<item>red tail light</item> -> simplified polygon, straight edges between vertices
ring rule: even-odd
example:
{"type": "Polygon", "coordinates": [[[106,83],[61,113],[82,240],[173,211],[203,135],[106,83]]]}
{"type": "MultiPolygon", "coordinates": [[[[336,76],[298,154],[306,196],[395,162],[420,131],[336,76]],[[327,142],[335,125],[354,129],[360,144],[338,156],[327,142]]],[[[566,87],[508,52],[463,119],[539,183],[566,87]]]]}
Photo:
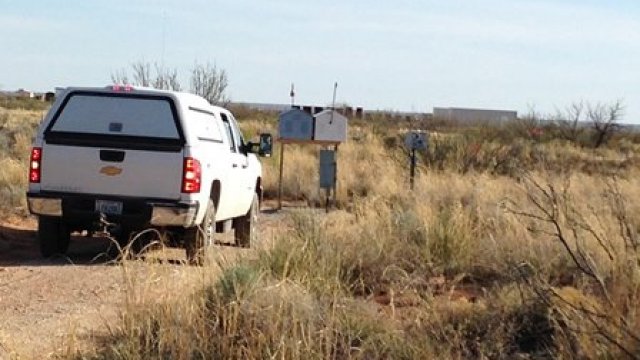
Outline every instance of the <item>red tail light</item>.
{"type": "Polygon", "coordinates": [[[185,157],[184,160],[183,174],[182,185],[182,193],[196,193],[200,192],[201,182],[201,166],[199,161],[191,157],[185,157]]]}
{"type": "Polygon", "coordinates": [[[31,151],[30,159],[29,178],[29,183],[40,183],[41,177],[41,168],[42,152],[42,148],[38,147],[33,147],[31,151]]]}
{"type": "Polygon", "coordinates": [[[114,84],[111,88],[113,91],[118,92],[122,91],[129,92],[133,90],[133,87],[129,84],[120,85],[118,84],[114,84]]]}

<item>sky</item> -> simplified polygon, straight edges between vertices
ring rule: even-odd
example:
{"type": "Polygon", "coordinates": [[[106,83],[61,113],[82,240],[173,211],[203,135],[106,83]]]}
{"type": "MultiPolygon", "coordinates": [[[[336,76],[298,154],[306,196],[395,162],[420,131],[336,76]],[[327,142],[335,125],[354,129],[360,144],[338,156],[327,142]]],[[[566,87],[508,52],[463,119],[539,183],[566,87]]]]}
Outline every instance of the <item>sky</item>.
{"type": "Polygon", "coordinates": [[[197,63],[214,63],[229,74],[228,92],[233,101],[276,103],[289,103],[290,83],[295,83],[296,103],[326,105],[331,102],[334,82],[338,82],[337,102],[371,109],[428,112],[435,106],[484,108],[517,110],[521,114],[534,110],[540,113],[553,113],[579,101],[609,104],[621,99],[625,107],[622,122],[640,123],[640,0],[421,0],[325,0],[321,1],[285,0],[256,1],[156,0],[34,0],[28,1],[0,0],[0,90],[14,90],[21,87],[39,92],[65,86],[103,86],[111,83],[111,74],[141,61],[177,69],[183,84],[188,85],[190,69],[197,63]]]}

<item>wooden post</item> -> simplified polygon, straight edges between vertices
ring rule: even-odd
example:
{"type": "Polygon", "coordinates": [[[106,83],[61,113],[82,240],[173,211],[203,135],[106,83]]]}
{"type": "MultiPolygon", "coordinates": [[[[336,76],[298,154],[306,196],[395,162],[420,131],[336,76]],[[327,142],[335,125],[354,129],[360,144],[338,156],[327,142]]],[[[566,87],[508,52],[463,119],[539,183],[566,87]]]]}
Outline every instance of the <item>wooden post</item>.
{"type": "MultiPolygon", "coordinates": [[[[325,213],[329,213],[331,190],[331,188],[329,187],[325,187],[325,213]]],[[[328,150],[329,147],[325,145],[323,145],[322,148],[324,150],[328,150]]]]}
{"type": "Polygon", "coordinates": [[[335,170],[334,174],[333,191],[333,203],[334,207],[336,207],[337,201],[337,187],[338,165],[338,149],[339,145],[337,142],[334,146],[334,151],[335,153],[334,157],[335,161],[335,170]]]}
{"type": "Polygon", "coordinates": [[[416,149],[412,148],[411,152],[410,163],[410,189],[413,190],[414,188],[415,179],[416,161],[416,149]]]}
{"type": "Polygon", "coordinates": [[[283,186],[282,182],[283,178],[284,153],[285,142],[280,142],[280,156],[279,173],[279,177],[278,198],[278,210],[282,209],[282,196],[283,186]]]}
{"type": "Polygon", "coordinates": [[[331,190],[330,188],[326,188],[325,191],[326,196],[325,203],[325,213],[327,213],[329,212],[330,200],[330,194],[331,190]]]}

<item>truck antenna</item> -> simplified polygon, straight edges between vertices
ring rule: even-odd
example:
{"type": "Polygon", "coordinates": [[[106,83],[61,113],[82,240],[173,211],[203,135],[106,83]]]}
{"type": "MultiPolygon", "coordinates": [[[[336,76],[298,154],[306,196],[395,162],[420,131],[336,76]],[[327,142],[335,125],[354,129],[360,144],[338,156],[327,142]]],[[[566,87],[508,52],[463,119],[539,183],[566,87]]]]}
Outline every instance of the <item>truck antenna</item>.
{"type": "Polygon", "coordinates": [[[162,37],[161,42],[162,40],[161,47],[161,66],[164,72],[165,58],[166,36],[166,9],[163,8],[162,13],[162,37]]]}

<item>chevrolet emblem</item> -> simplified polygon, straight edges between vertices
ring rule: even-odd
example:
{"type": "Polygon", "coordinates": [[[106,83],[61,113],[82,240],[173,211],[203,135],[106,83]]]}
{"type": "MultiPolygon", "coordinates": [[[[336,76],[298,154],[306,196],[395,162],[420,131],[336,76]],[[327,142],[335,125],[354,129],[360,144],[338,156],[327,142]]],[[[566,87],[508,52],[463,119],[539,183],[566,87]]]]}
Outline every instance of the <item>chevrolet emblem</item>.
{"type": "Polygon", "coordinates": [[[100,173],[101,173],[108,176],[114,176],[118,175],[122,173],[122,169],[114,166],[105,166],[100,169],[100,173]]]}

